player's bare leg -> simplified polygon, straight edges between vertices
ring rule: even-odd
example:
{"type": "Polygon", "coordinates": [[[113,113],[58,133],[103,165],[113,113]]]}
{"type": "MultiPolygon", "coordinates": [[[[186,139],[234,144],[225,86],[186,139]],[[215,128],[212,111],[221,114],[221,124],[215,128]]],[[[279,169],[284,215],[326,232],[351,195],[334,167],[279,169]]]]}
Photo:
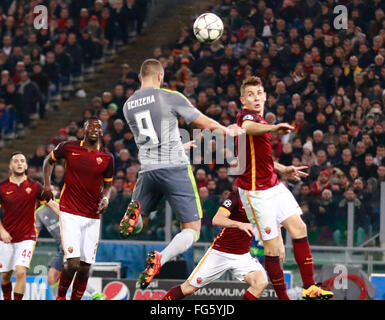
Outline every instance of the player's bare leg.
{"type": "Polygon", "coordinates": [[[265,263],[265,268],[279,300],[290,300],[287,294],[286,288],[286,284],[284,278],[283,269],[280,262],[282,255],[282,238],[278,236],[270,240],[263,240],[264,247],[265,263]]]}
{"type": "Polygon", "coordinates": [[[11,278],[12,276],[13,270],[6,272],[2,272],[1,280],[1,284],[3,295],[3,299],[6,300],[12,300],[12,282],[11,278]]]}
{"type": "Polygon", "coordinates": [[[163,298],[162,300],[180,300],[186,297],[187,296],[191,295],[195,292],[200,289],[200,288],[193,286],[187,281],[185,281],[182,285],[178,285],[171,288],[163,298]]]}
{"type": "Polygon", "coordinates": [[[333,297],[333,292],[324,290],[315,284],[313,258],[307,236],[307,229],[306,225],[301,218],[300,215],[293,215],[282,222],[282,224],[292,237],[294,256],[300,271],[301,276],[303,283],[303,292],[302,297],[305,299],[329,299],[333,297]]]}
{"type": "Polygon", "coordinates": [[[242,300],[256,300],[260,297],[267,286],[268,284],[268,280],[265,272],[261,270],[258,270],[247,273],[244,277],[245,282],[249,284],[250,286],[246,291],[243,297],[242,296],[242,300]]]}
{"type": "Polygon", "coordinates": [[[14,290],[14,300],[22,300],[25,291],[26,283],[26,272],[27,268],[23,266],[16,266],[15,274],[16,280],[14,290]]]}
{"type": "Polygon", "coordinates": [[[181,232],[176,235],[162,252],[152,251],[148,254],[146,259],[147,265],[145,270],[140,274],[139,279],[139,283],[142,289],[145,289],[150,283],[156,275],[160,272],[161,266],[174,257],[184,252],[194,244],[199,238],[201,225],[201,220],[191,222],[181,223],[181,232]]]}
{"type": "Polygon", "coordinates": [[[53,291],[55,297],[57,294],[61,272],[53,267],[51,267],[48,272],[47,277],[47,281],[50,287],[53,291]]]}

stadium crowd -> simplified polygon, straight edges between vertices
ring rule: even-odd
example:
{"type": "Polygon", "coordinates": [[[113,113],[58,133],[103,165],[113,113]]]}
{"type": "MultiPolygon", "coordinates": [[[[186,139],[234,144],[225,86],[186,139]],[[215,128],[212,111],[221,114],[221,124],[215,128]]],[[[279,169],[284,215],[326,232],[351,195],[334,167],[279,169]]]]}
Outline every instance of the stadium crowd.
{"type": "MultiPolygon", "coordinates": [[[[151,56],[160,60],[165,69],[165,84],[167,88],[181,92],[202,112],[225,125],[236,122],[236,116],[241,107],[238,90],[243,79],[249,75],[256,75],[262,78],[268,97],[265,108],[265,119],[269,124],[287,122],[296,128],[291,134],[284,136],[272,136],[274,158],[284,165],[308,165],[309,178],[299,181],[285,181],[303,209],[303,217],[308,226],[310,244],[346,245],[347,203],[353,200],[355,211],[355,244],[360,244],[379,230],[380,183],[385,180],[385,125],[383,113],[385,100],[385,6],[381,0],[364,1],[356,0],[338,2],[347,6],[349,16],[346,29],[334,30],[333,0],[276,1],[262,0],[223,0],[210,10],[221,17],[226,27],[220,41],[207,45],[198,42],[192,33],[191,23],[181,29],[178,40],[167,47],[155,47],[151,56]]],[[[0,59],[1,75],[0,102],[2,130],[10,130],[6,124],[7,114],[17,122],[29,125],[22,113],[44,115],[44,101],[55,88],[66,85],[79,65],[86,66],[93,58],[84,46],[107,46],[116,41],[128,41],[127,22],[132,22],[140,34],[144,18],[146,0],[116,1],[114,6],[109,5],[108,0],[84,1],[52,1],[30,1],[48,3],[51,20],[49,30],[35,33],[30,28],[31,15],[21,1],[3,1],[0,6],[1,44],[0,59]],[[19,107],[15,106],[16,92],[20,100],[25,95],[40,91],[35,100],[25,97],[23,101],[39,101],[40,110],[19,101],[19,107]],[[130,17],[130,10],[134,6],[141,13],[130,17]],[[26,83],[38,84],[34,90],[26,90],[26,83]]],[[[93,114],[102,119],[104,132],[103,143],[115,156],[116,168],[111,201],[102,223],[102,238],[107,239],[119,239],[119,222],[130,200],[140,166],[133,134],[128,130],[122,111],[123,104],[139,86],[138,73],[128,64],[123,64],[121,76],[113,87],[92,98],[91,105],[83,110],[83,119],[72,121],[45,145],[39,146],[29,162],[28,175],[39,180],[44,157],[60,142],[71,139],[83,139],[83,122],[93,114]]],[[[233,188],[234,177],[228,175],[228,163],[198,164],[191,158],[204,213],[200,241],[210,242],[218,231],[211,224],[211,220],[221,202],[233,188]]],[[[164,240],[164,201],[155,212],[150,214],[148,227],[132,239],[164,240]]],[[[64,166],[56,165],[51,181],[60,188],[63,186],[64,166]]],[[[179,226],[173,222],[173,233],[177,233],[179,226]]],[[[179,127],[188,129],[182,118],[179,127]]]]}

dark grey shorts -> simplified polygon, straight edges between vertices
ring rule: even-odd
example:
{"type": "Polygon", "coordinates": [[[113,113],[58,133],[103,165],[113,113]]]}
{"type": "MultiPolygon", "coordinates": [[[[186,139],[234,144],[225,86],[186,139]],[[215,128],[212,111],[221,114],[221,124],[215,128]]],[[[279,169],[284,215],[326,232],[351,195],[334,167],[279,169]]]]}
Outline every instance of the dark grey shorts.
{"type": "Polygon", "coordinates": [[[199,196],[194,176],[190,165],[181,167],[163,168],[139,173],[136,185],[131,199],[140,201],[141,207],[141,214],[145,216],[155,209],[163,195],[167,199],[178,221],[185,223],[200,220],[202,217],[202,210],[199,196]]]}
{"type": "Polygon", "coordinates": [[[48,265],[49,268],[53,267],[54,268],[59,271],[62,271],[64,262],[64,252],[62,248],[60,248],[60,249],[56,256],[52,258],[48,265]]]}

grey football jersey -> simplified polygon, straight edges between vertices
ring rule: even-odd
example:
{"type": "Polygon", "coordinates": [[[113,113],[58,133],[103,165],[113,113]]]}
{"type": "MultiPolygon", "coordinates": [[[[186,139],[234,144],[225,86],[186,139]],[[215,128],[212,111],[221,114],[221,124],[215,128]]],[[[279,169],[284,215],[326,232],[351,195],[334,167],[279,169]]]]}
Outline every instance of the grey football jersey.
{"type": "Polygon", "coordinates": [[[189,164],[189,160],[182,145],[181,136],[178,126],[178,117],[183,117],[188,124],[195,120],[202,113],[192,105],[187,98],[178,92],[165,89],[159,89],[152,87],[146,87],[138,90],[125,102],[123,109],[124,116],[134,136],[139,151],[138,155],[142,171],[148,171],[163,168],[180,166],[189,164]]]}
{"type": "Polygon", "coordinates": [[[44,206],[39,207],[36,211],[36,227],[40,232],[42,229],[44,225],[45,227],[52,237],[53,238],[60,244],[61,244],[61,239],[60,228],[59,217],[48,207],[44,205],[44,206]]]}

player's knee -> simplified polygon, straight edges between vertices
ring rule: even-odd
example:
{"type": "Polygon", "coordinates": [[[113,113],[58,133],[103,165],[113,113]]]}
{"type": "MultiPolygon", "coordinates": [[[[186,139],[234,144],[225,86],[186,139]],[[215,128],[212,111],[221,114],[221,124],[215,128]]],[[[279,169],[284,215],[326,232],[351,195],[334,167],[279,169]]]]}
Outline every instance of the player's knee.
{"type": "Polygon", "coordinates": [[[281,251],[279,246],[268,245],[270,246],[264,246],[264,255],[267,256],[272,256],[272,257],[276,256],[280,256],[280,251],[281,251]]]}
{"type": "Polygon", "coordinates": [[[12,275],[13,271],[9,272],[3,272],[1,276],[1,282],[2,284],[6,284],[10,282],[11,280],[12,275]]]}
{"type": "Polygon", "coordinates": [[[305,237],[307,234],[307,227],[305,223],[301,220],[297,222],[291,235],[294,239],[305,237]]]}
{"type": "Polygon", "coordinates": [[[250,285],[253,289],[253,291],[258,292],[258,294],[262,293],[265,288],[266,288],[268,284],[268,281],[267,277],[265,273],[261,271],[255,271],[250,274],[248,281],[250,285]]]}
{"type": "Polygon", "coordinates": [[[17,269],[15,272],[16,281],[25,280],[26,278],[26,270],[24,269],[17,269]]]}

